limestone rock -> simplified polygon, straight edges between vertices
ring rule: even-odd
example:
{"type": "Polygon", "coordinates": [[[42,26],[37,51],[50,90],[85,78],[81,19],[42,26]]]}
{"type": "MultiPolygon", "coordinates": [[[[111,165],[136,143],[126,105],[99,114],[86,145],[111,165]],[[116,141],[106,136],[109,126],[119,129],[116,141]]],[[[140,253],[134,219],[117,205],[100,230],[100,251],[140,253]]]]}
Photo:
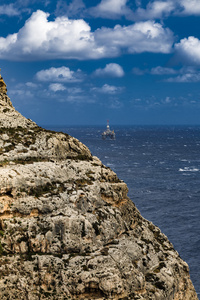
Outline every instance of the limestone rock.
{"type": "Polygon", "coordinates": [[[38,126],[35,123],[29,119],[27,119],[20,114],[20,113],[15,110],[10,100],[10,99],[5,92],[5,88],[1,87],[1,78],[0,80],[0,128],[16,128],[20,127],[25,128],[30,128],[38,126]]]}
{"type": "Polygon", "coordinates": [[[0,92],[4,94],[8,93],[7,92],[7,88],[5,83],[1,75],[0,76],[0,92]]]}
{"type": "Polygon", "coordinates": [[[43,299],[111,299],[194,300],[198,299],[190,278],[188,266],[180,257],[166,237],[157,227],[142,217],[132,201],[127,196],[128,189],[125,183],[118,179],[117,175],[110,169],[104,166],[98,158],[92,156],[88,148],[76,139],[66,134],[44,130],[22,116],[15,110],[6,94],[1,92],[0,97],[0,237],[0,299],[36,300],[43,299]]]}

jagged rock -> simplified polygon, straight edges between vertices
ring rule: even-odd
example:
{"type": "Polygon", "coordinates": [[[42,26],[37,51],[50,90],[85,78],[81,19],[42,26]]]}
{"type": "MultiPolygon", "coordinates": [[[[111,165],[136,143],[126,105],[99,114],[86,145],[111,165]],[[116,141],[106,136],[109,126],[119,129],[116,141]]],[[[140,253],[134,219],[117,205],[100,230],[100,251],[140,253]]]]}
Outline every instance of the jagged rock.
{"type": "Polygon", "coordinates": [[[165,235],[153,224],[142,217],[132,201],[127,196],[128,189],[125,183],[118,179],[117,175],[110,169],[104,166],[98,158],[92,156],[88,148],[76,139],[66,134],[44,130],[22,116],[15,110],[7,95],[1,92],[0,97],[0,257],[0,299],[36,300],[43,299],[111,299],[194,300],[198,299],[190,279],[188,266],[179,256],[165,235]]]}
{"type": "MultiPolygon", "coordinates": [[[[20,113],[15,110],[10,100],[10,99],[0,85],[0,128],[19,128],[17,127],[26,128],[30,128],[37,127],[37,126],[34,122],[29,119],[27,119],[20,114],[20,113]]],[[[1,80],[0,83],[1,85],[1,80]]]]}
{"type": "Polygon", "coordinates": [[[7,94],[7,88],[5,83],[1,75],[0,76],[0,92],[4,94],[7,94]]]}

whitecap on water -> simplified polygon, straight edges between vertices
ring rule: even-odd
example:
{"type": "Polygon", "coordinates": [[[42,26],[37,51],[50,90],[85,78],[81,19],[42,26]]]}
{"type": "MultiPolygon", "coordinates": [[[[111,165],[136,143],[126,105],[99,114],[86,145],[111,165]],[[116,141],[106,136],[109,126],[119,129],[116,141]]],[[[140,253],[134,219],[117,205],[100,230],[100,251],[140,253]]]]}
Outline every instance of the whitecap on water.
{"type": "Polygon", "coordinates": [[[182,172],[197,172],[200,170],[198,168],[190,167],[192,168],[188,167],[183,167],[185,168],[179,168],[179,171],[182,172]]]}

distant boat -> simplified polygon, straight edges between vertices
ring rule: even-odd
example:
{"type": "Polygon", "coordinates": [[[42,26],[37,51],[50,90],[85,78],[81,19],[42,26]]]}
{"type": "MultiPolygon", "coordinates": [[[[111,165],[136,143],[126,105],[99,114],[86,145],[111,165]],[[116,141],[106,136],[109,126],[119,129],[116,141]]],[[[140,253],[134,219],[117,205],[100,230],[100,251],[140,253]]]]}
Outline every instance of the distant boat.
{"type": "Polygon", "coordinates": [[[109,139],[115,140],[115,133],[113,129],[111,132],[109,124],[109,120],[107,120],[107,128],[102,134],[102,139],[106,140],[104,139],[109,138],[111,138],[109,139]]]}

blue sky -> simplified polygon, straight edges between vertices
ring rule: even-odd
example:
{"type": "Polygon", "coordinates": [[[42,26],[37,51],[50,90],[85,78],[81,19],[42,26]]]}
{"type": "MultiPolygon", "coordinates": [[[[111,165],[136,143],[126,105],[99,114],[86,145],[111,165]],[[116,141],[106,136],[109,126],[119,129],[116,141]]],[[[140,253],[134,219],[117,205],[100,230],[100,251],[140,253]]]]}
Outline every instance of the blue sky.
{"type": "Polygon", "coordinates": [[[111,124],[133,125],[142,124],[189,124],[193,125],[200,124],[199,112],[200,108],[200,0],[154,0],[150,1],[140,0],[100,0],[96,1],[82,0],[28,0],[6,1],[2,0],[0,6],[0,61],[1,73],[8,87],[8,94],[17,110],[40,125],[97,125],[105,124],[108,118],[111,124]]]}

